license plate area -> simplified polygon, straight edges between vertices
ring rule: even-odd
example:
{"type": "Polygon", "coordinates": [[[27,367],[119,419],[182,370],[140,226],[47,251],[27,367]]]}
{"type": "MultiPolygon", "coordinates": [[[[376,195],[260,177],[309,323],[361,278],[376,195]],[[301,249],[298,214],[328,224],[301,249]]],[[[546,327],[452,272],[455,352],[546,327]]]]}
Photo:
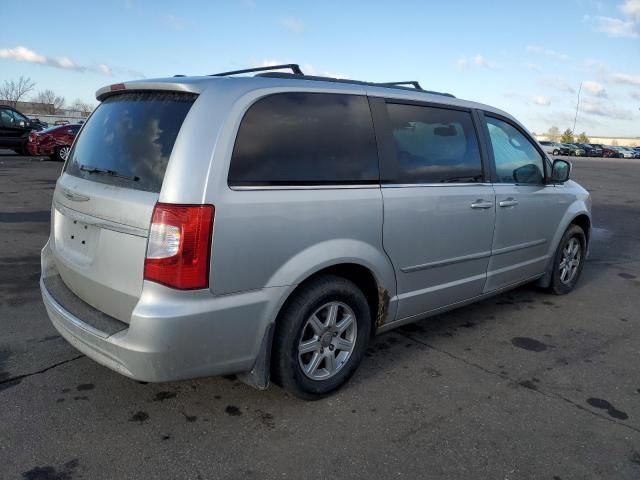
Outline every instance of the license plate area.
{"type": "Polygon", "coordinates": [[[95,255],[100,235],[100,228],[94,225],[66,216],[56,208],[54,222],[56,249],[58,253],[74,263],[81,264],[86,264],[91,262],[95,255]]]}

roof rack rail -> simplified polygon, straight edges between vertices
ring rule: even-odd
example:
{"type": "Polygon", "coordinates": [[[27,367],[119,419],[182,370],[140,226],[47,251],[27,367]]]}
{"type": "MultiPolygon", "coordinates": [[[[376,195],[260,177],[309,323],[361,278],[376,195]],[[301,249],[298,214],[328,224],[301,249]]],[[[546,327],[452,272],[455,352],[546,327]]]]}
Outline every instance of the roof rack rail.
{"type": "Polygon", "coordinates": [[[285,78],[301,80],[318,81],[362,85],[376,87],[389,88],[413,91],[417,90],[419,92],[455,98],[452,94],[427,90],[422,89],[417,81],[406,82],[377,83],[357,80],[307,75],[299,75],[286,72],[265,72],[263,73],[259,73],[255,76],[261,77],[280,78],[285,78]],[[405,84],[411,84],[411,87],[406,86],[405,84]]]}
{"type": "Polygon", "coordinates": [[[209,75],[210,76],[227,76],[246,73],[259,72],[277,70],[287,69],[291,69],[294,75],[304,76],[304,74],[300,68],[298,64],[280,64],[282,65],[277,65],[251,68],[225,72],[218,73],[209,75]]]}
{"type": "Polygon", "coordinates": [[[391,86],[389,87],[398,86],[407,86],[412,85],[415,89],[419,90],[423,90],[418,81],[401,81],[399,82],[385,82],[377,83],[378,85],[383,86],[391,86]]]}

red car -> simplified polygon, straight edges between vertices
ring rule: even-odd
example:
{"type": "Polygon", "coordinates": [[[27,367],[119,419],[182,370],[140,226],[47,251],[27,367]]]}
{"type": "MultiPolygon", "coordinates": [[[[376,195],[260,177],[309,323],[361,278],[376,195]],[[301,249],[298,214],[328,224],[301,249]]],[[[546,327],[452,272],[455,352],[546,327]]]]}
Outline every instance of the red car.
{"type": "Polygon", "coordinates": [[[621,156],[619,151],[614,148],[610,146],[603,146],[603,152],[602,156],[606,158],[618,158],[621,156]]]}
{"type": "Polygon", "coordinates": [[[56,126],[37,132],[31,132],[28,137],[27,150],[30,155],[39,156],[48,155],[54,160],[65,161],[70,151],[71,146],[81,126],[76,124],[68,125],[56,126]]]}

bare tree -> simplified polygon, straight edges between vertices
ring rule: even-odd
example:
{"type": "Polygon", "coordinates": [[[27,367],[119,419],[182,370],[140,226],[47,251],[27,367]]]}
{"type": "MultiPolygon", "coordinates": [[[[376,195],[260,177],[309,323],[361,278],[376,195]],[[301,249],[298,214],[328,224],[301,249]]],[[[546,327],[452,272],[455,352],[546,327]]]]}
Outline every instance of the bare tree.
{"type": "Polygon", "coordinates": [[[76,99],[72,104],[71,109],[79,112],[86,116],[95,108],[94,105],[86,102],[84,102],[80,99],[76,99]]]}
{"type": "Polygon", "coordinates": [[[52,114],[56,114],[56,111],[64,108],[65,101],[65,97],[57,96],[52,90],[48,89],[47,90],[41,91],[33,98],[33,101],[38,103],[47,104],[49,109],[48,113],[54,115],[52,114]]]}
{"type": "Polygon", "coordinates": [[[554,142],[558,141],[558,140],[560,136],[560,131],[558,127],[557,126],[553,126],[548,130],[547,137],[548,135],[550,141],[554,141],[554,142]]]}
{"type": "Polygon", "coordinates": [[[17,80],[10,80],[12,81],[5,80],[3,84],[0,88],[0,100],[3,100],[9,103],[9,105],[15,108],[18,102],[34,89],[35,83],[28,77],[19,76],[21,77],[17,80]]]}

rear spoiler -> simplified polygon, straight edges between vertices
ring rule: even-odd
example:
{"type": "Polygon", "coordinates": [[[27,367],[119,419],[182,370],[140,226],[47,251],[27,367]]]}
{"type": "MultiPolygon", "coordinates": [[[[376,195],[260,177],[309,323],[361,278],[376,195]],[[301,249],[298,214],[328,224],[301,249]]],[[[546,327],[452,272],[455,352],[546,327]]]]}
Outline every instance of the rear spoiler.
{"type": "Polygon", "coordinates": [[[96,91],[96,100],[102,101],[109,96],[125,92],[154,91],[171,91],[200,94],[203,90],[203,86],[201,81],[190,81],[186,79],[182,81],[173,78],[164,80],[160,79],[156,80],[148,80],[119,83],[106,86],[96,91]]]}

